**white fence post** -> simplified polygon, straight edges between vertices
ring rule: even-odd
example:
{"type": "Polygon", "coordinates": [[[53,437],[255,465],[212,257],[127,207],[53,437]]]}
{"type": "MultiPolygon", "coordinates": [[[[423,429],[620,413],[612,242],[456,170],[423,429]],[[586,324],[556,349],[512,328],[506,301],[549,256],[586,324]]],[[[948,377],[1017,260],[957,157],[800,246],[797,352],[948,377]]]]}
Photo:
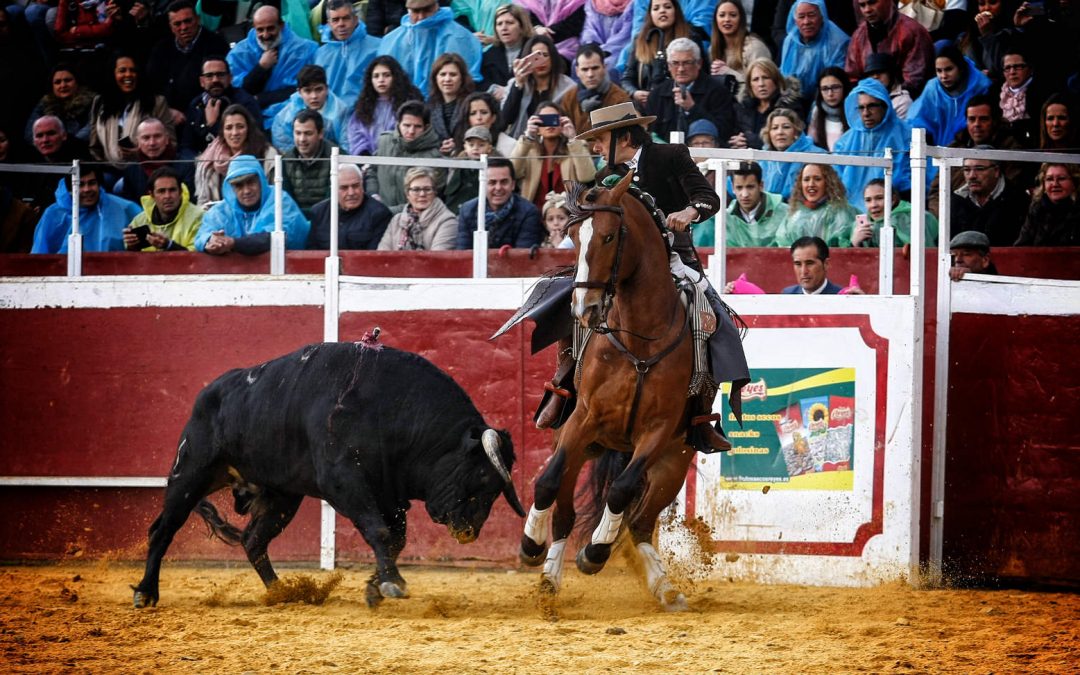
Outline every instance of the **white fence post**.
{"type": "Polygon", "coordinates": [[[71,176],[72,218],[72,231],[68,238],[67,267],[67,276],[72,277],[82,276],[82,248],[83,238],[80,229],[80,199],[79,195],[81,183],[80,172],[80,163],[77,159],[72,161],[71,176]]]}
{"type": "Polygon", "coordinates": [[[283,275],[285,271],[285,234],[283,228],[283,166],[282,156],[279,154],[274,157],[274,184],[275,188],[274,195],[274,229],[271,235],[271,275],[283,275]]]}
{"type": "Polygon", "coordinates": [[[478,199],[477,210],[477,229],[474,234],[473,249],[473,277],[479,279],[487,278],[487,267],[489,248],[489,234],[486,228],[485,214],[486,208],[486,190],[488,157],[485,153],[480,159],[478,199]]]}

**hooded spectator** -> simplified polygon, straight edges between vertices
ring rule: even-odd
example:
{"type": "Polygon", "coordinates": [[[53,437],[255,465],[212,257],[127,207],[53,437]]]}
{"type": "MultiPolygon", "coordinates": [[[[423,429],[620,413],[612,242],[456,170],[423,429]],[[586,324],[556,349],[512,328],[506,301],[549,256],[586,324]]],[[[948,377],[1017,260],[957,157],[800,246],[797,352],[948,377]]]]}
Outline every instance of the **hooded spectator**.
{"type": "MultiPolygon", "coordinates": [[[[815,145],[805,133],[802,121],[793,110],[778,108],[769,115],[761,132],[764,149],[788,152],[800,152],[825,153],[823,149],[815,145]]],[[[786,200],[790,196],[795,177],[803,165],[789,162],[761,161],[761,168],[763,179],[763,188],[767,192],[781,195],[786,200]]]]}
{"type": "MultiPolygon", "coordinates": [[[[124,251],[123,228],[140,212],[139,205],[107,193],[100,185],[99,170],[83,164],[80,168],[79,200],[79,230],[82,237],[82,251],[87,252],[124,251]]],[[[67,253],[68,237],[72,230],[72,209],[71,176],[66,176],[58,182],[55,194],[56,201],[44,211],[37,225],[31,253],[67,253]]]]}
{"type": "Polygon", "coordinates": [[[914,102],[909,91],[904,88],[903,82],[894,60],[890,54],[882,53],[867,55],[864,70],[864,77],[871,78],[879,81],[889,93],[891,104],[898,117],[903,120],[908,120],[910,109],[914,102]]]}
{"type": "MultiPolygon", "coordinates": [[[[845,100],[845,112],[850,128],[837,142],[833,149],[833,153],[883,157],[885,148],[891,148],[893,156],[893,188],[901,192],[910,190],[911,184],[909,156],[911,130],[904,121],[899,119],[889,102],[889,96],[882,84],[874,79],[864,79],[854,88],[845,100]]],[[[862,188],[873,178],[884,175],[883,169],[854,166],[841,166],[838,170],[852,202],[858,208],[862,208],[862,188]]]]}
{"type": "Polygon", "coordinates": [[[799,80],[803,94],[813,96],[819,75],[827,67],[844,67],[850,37],[844,31],[831,21],[824,0],[798,0],[792,4],[787,20],[787,34],[783,42],[780,64],[781,73],[786,76],[794,76],[799,80]]]}
{"type": "Polygon", "coordinates": [[[990,86],[990,81],[970,60],[962,56],[956,47],[948,46],[939,50],[935,63],[936,77],[929,82],[921,95],[911,107],[907,120],[910,127],[927,129],[928,142],[940,145],[951,142],[956,133],[965,128],[966,121],[965,112],[967,103],[973,96],[986,93],[990,86]]]}
{"type": "Polygon", "coordinates": [[[379,47],[379,55],[391,55],[399,62],[411,81],[419,86],[423,94],[427,95],[428,78],[435,60],[443,54],[456,53],[464,60],[474,81],[480,79],[480,64],[482,56],[482,47],[479,41],[468,29],[454,21],[452,11],[448,8],[440,8],[435,0],[405,0],[409,18],[402,20],[401,25],[386,36],[379,47]]]}
{"type": "MultiPolygon", "coordinates": [[[[257,255],[270,250],[271,244],[270,234],[275,228],[275,189],[268,184],[261,163],[252,155],[239,155],[230,161],[223,188],[223,201],[214,205],[205,215],[195,239],[196,250],[215,255],[224,255],[233,251],[245,255],[257,255]]],[[[282,194],[283,222],[287,249],[303,249],[311,226],[290,195],[282,194]]]]}
{"type": "Polygon", "coordinates": [[[322,116],[325,139],[332,145],[340,145],[346,141],[346,121],[349,113],[346,104],[332,93],[327,85],[326,74],[322,67],[314,65],[308,65],[303,67],[297,77],[297,90],[273,118],[271,137],[273,144],[279,151],[284,152],[293,147],[293,122],[301,111],[309,110],[322,116]]]}
{"type": "Polygon", "coordinates": [[[328,18],[326,24],[319,28],[323,44],[318,49],[315,56],[315,64],[324,68],[328,85],[332,93],[346,105],[352,105],[359,95],[365,81],[364,76],[369,65],[376,56],[381,42],[381,38],[368,35],[364,22],[360,20],[351,0],[329,0],[326,6],[328,18]]]}

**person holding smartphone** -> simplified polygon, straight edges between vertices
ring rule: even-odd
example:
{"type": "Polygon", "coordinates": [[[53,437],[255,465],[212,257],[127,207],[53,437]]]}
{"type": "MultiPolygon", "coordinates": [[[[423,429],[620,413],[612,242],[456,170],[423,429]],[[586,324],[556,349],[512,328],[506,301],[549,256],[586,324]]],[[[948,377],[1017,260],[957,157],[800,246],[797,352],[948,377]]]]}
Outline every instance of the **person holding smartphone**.
{"type": "Polygon", "coordinates": [[[154,171],[149,180],[149,193],[141,198],[142,210],[123,231],[123,240],[125,248],[130,251],[193,251],[195,237],[202,222],[204,211],[193,203],[188,190],[177,173],[170,167],[160,167],[154,171]]]}
{"type": "Polygon", "coordinates": [[[538,104],[542,101],[558,101],[569,91],[576,89],[575,83],[564,74],[565,64],[551,39],[544,35],[537,35],[528,40],[522,50],[523,56],[513,61],[513,77],[503,107],[503,119],[508,122],[507,134],[518,139],[526,130],[529,118],[536,112],[538,104]]]}
{"type": "Polygon", "coordinates": [[[564,192],[563,181],[568,180],[584,183],[591,183],[597,173],[585,141],[573,140],[577,133],[573,123],[558,105],[549,101],[539,103],[535,114],[529,117],[525,133],[515,145],[510,157],[516,171],[521,196],[532,203],[542,212],[549,192],[564,192]]]}

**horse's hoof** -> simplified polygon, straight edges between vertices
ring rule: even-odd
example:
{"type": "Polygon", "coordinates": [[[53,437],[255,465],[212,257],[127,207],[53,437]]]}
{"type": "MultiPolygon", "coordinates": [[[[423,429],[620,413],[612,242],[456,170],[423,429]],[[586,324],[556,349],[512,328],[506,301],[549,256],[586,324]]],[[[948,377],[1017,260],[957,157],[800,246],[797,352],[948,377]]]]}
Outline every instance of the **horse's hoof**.
{"type": "Polygon", "coordinates": [[[689,610],[688,603],[683,593],[671,590],[665,593],[661,600],[661,604],[664,610],[670,612],[684,612],[689,610]]]}
{"type": "Polygon", "coordinates": [[[368,607],[372,609],[377,608],[382,601],[383,597],[378,586],[370,582],[366,585],[365,600],[368,607]]]}
{"type": "Polygon", "coordinates": [[[604,560],[599,562],[592,561],[588,556],[587,551],[590,546],[587,546],[580,549],[576,557],[576,563],[578,568],[583,574],[592,575],[596,574],[604,568],[608,557],[604,555],[604,560]]]}
{"type": "Polygon", "coordinates": [[[408,598],[409,596],[408,592],[401,586],[393,582],[383,582],[378,586],[382,597],[387,598],[408,598]]]}
{"type": "Polygon", "coordinates": [[[547,548],[546,543],[537,543],[527,536],[523,536],[519,553],[519,559],[525,565],[531,567],[536,567],[541,565],[546,560],[547,548]]]}
{"type": "Polygon", "coordinates": [[[558,588],[555,582],[550,578],[546,576],[542,576],[538,587],[539,593],[543,596],[555,596],[558,592],[558,588]]]}

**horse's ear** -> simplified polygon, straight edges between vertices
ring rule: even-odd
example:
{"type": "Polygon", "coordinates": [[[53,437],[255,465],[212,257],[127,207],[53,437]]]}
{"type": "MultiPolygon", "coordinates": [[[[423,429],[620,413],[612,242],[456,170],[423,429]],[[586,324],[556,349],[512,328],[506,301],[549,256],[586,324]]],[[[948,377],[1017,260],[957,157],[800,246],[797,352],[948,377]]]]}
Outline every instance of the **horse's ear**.
{"type": "Polygon", "coordinates": [[[631,169],[611,190],[613,202],[618,202],[627,191],[632,183],[635,171],[631,169]]]}

